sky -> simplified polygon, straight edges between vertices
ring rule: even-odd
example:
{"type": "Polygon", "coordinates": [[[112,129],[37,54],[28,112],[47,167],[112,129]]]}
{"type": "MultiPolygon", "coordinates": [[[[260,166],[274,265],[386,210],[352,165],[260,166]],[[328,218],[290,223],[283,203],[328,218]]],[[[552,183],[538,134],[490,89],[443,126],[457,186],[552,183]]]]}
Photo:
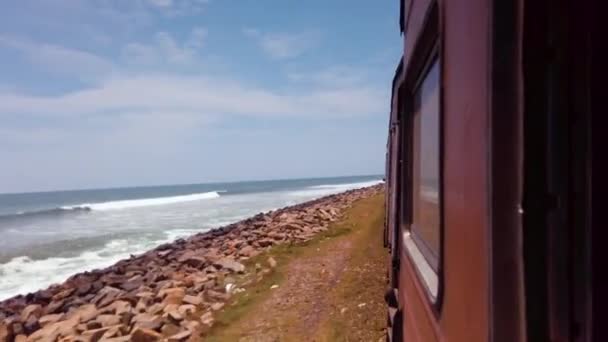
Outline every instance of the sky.
{"type": "Polygon", "coordinates": [[[0,193],[226,181],[375,174],[383,174],[391,80],[400,55],[401,43],[398,26],[398,1],[340,0],[23,0],[4,3],[0,12],[0,193]]]}

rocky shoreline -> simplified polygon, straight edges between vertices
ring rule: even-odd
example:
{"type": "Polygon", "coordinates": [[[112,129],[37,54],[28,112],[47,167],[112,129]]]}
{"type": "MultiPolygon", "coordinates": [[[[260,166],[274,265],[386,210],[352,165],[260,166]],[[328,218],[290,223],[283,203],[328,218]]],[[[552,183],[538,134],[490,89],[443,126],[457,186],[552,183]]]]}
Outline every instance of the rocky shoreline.
{"type": "Polygon", "coordinates": [[[201,334],[213,326],[215,317],[232,295],[245,290],[247,283],[259,281],[276,267],[276,261],[271,258],[252,266],[246,262],[275,245],[304,242],[313,238],[316,234],[327,230],[331,222],[338,220],[355,201],[372,196],[382,191],[383,184],[346,192],[266,213],[220,228],[162,245],[146,253],[123,260],[107,268],[73,275],[65,282],[34,293],[16,296],[0,303],[0,341],[176,341],[199,340],[201,334]]]}

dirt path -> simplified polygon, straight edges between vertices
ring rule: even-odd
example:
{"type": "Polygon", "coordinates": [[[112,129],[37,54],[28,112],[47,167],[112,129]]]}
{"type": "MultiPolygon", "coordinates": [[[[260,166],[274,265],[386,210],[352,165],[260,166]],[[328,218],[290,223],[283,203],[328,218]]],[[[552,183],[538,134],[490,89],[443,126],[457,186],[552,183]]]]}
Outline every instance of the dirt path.
{"type": "Polygon", "coordinates": [[[382,195],[356,202],[340,222],[336,222],[327,233],[307,244],[275,250],[270,254],[280,262],[271,278],[250,290],[251,296],[247,294],[227,309],[222,323],[206,339],[213,341],[240,341],[245,342],[288,341],[383,341],[386,312],[383,297],[385,287],[386,251],[382,245],[382,195]]]}

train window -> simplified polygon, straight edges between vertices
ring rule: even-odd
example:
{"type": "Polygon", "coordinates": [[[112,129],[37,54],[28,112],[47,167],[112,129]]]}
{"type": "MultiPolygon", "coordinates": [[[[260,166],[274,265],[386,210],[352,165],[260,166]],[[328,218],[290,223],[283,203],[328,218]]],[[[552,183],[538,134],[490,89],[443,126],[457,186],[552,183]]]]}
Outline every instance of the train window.
{"type": "Polygon", "coordinates": [[[404,243],[421,276],[425,282],[432,298],[436,298],[438,291],[438,272],[440,256],[441,236],[441,127],[440,100],[440,63],[438,58],[434,58],[423,74],[410,99],[412,104],[409,117],[409,137],[405,143],[409,143],[410,174],[409,181],[410,190],[409,219],[408,229],[404,232],[405,236],[404,243]]]}
{"type": "Polygon", "coordinates": [[[414,238],[430,264],[436,269],[440,246],[440,209],[439,204],[440,164],[439,79],[439,64],[436,60],[432,65],[414,96],[413,131],[413,141],[412,147],[413,151],[412,208],[412,223],[411,230],[414,238]]]}

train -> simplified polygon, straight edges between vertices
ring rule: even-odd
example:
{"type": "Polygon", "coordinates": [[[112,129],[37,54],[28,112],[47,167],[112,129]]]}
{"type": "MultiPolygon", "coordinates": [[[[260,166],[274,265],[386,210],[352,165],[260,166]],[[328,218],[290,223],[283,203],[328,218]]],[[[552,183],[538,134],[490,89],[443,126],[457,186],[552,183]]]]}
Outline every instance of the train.
{"type": "Polygon", "coordinates": [[[400,0],[399,23],[402,40],[402,54],[393,78],[386,155],[385,193],[386,209],[384,240],[389,252],[387,300],[387,340],[396,342],[475,341],[608,341],[603,322],[606,293],[602,273],[607,256],[605,215],[601,215],[602,175],[606,175],[601,148],[605,133],[601,132],[600,114],[608,113],[602,96],[602,63],[608,60],[602,42],[606,25],[600,25],[600,1],[584,0],[400,0]]]}

